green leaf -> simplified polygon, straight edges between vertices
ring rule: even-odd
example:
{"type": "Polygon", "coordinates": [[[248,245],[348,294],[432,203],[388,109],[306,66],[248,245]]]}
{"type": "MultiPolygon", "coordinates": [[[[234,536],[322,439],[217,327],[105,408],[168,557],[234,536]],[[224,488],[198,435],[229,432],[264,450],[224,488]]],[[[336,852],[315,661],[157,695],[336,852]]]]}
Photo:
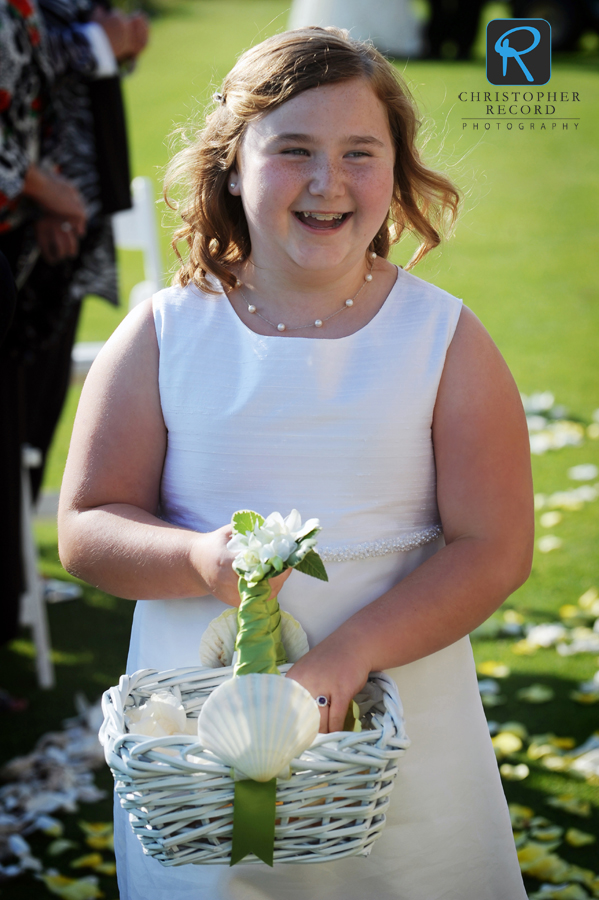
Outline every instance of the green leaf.
{"type": "Polygon", "coordinates": [[[303,539],[297,549],[288,557],[287,562],[288,566],[293,567],[297,567],[298,565],[317,543],[316,539],[303,539]]]}
{"type": "Polygon", "coordinates": [[[328,576],[324,565],[321,558],[315,550],[311,549],[299,563],[295,567],[295,569],[306,574],[324,581],[328,581],[328,576]]]}
{"type": "Polygon", "coordinates": [[[300,544],[304,542],[305,540],[309,539],[313,539],[321,530],[321,528],[314,528],[313,530],[307,533],[301,538],[300,543],[300,544]]]}
{"type": "Polygon", "coordinates": [[[249,531],[253,531],[256,523],[262,526],[265,520],[260,514],[250,510],[239,510],[233,514],[231,521],[233,533],[236,533],[245,535],[249,531]]]}

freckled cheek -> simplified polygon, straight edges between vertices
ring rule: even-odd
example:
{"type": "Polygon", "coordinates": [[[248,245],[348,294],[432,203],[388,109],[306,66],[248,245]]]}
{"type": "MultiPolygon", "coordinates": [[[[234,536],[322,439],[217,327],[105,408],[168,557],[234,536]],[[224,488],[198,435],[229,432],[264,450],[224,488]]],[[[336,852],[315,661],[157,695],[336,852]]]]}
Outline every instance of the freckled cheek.
{"type": "Polygon", "coordinates": [[[393,174],[386,171],[368,173],[368,177],[361,177],[357,174],[351,186],[359,206],[364,213],[372,214],[376,218],[384,218],[388,211],[392,197],[394,185],[393,174]]]}
{"type": "Polygon", "coordinates": [[[280,171],[274,168],[256,174],[251,180],[246,181],[246,188],[244,192],[244,206],[249,220],[257,220],[266,214],[270,217],[287,212],[290,205],[297,200],[302,188],[302,184],[296,174],[288,171],[280,171]]]}

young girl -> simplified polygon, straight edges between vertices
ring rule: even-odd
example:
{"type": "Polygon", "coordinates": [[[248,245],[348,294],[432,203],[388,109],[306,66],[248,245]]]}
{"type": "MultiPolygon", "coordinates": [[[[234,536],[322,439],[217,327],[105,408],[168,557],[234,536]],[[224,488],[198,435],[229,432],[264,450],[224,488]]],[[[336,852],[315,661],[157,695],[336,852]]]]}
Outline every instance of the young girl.
{"type": "Polygon", "coordinates": [[[138,600],[127,671],[199,665],[199,640],[209,621],[239,600],[228,544],[230,515],[239,507],[319,517],[323,526],[319,548],[330,572],[328,584],[289,571],[271,582],[282,606],[303,623],[312,649],[288,672],[314,695],[330,699],[322,714],[322,732],[340,729],[350,698],[362,688],[371,670],[388,670],[399,686],[412,745],[400,765],[385,829],[370,858],[350,858],[322,865],[164,867],[144,854],[121,809],[115,812],[121,900],[471,900],[525,899],[504,798],[477,688],[468,634],[526,579],[531,561],[532,507],[527,433],[518,393],[502,358],[478,320],[455,298],[386,261],[390,247],[406,229],[422,238],[412,264],[439,242],[444,217],[455,214],[458,195],[449,180],[423,166],[415,147],[416,113],[407,89],[376,50],[335,29],[310,28],[278,35],[246,53],[230,73],[201,134],[172,164],[168,184],[188,184],[179,209],[190,253],[171,286],[130,314],[103,350],[86,381],[60,500],[60,553],[66,569],[111,593],[138,600]]]}

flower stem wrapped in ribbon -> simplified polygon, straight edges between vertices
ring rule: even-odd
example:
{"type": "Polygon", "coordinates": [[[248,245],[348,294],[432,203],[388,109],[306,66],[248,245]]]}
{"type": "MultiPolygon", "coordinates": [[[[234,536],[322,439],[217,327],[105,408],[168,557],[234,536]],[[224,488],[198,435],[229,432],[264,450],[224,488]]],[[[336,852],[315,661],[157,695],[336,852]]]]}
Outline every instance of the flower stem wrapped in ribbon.
{"type": "Polygon", "coordinates": [[[276,511],[265,519],[255,512],[244,510],[235,513],[232,518],[233,536],[226,547],[237,554],[233,566],[239,577],[238,588],[241,600],[238,615],[239,630],[236,645],[238,656],[234,674],[262,673],[279,674],[278,666],[287,662],[281,638],[281,617],[278,600],[271,600],[268,579],[291,567],[327,582],[328,577],[323,563],[315,548],[320,527],[319,519],[310,519],[302,526],[300,514],[294,509],[285,519],[276,511]]]}
{"type": "Polygon", "coordinates": [[[238,589],[241,601],[238,611],[237,658],[233,676],[250,676],[242,679],[235,677],[214,690],[200,711],[198,733],[203,744],[233,769],[235,788],[231,866],[252,852],[269,865],[273,866],[276,784],[276,777],[289,777],[291,761],[311,745],[318,732],[320,717],[317,704],[307,690],[295,681],[281,677],[278,666],[287,662],[281,638],[281,613],[276,598],[270,599],[269,579],[291,567],[327,582],[328,577],[321,559],[314,548],[320,525],[317,519],[309,519],[302,528],[300,514],[295,509],[285,519],[276,511],[265,519],[254,511],[240,510],[232,516],[233,535],[227,546],[236,554],[233,566],[239,577],[238,589]]]}

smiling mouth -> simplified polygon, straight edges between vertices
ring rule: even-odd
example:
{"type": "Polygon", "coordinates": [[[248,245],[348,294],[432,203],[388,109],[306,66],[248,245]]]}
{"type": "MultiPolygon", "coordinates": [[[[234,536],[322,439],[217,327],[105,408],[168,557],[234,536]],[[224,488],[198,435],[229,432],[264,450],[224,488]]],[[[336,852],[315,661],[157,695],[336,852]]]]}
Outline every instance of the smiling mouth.
{"type": "Polygon", "coordinates": [[[322,230],[335,230],[342,226],[345,221],[353,214],[351,213],[319,213],[310,211],[306,212],[294,212],[297,219],[303,224],[315,229],[322,230]]]}

